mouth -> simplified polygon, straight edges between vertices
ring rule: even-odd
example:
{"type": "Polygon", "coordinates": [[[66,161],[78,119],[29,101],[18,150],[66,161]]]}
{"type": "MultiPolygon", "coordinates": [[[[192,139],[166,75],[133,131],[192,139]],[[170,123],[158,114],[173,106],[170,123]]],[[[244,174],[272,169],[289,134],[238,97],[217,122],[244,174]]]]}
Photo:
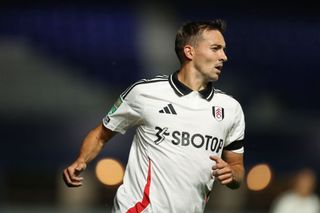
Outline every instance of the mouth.
{"type": "Polygon", "coordinates": [[[222,71],[223,65],[218,65],[214,67],[216,68],[215,69],[219,71],[219,73],[222,71]]]}

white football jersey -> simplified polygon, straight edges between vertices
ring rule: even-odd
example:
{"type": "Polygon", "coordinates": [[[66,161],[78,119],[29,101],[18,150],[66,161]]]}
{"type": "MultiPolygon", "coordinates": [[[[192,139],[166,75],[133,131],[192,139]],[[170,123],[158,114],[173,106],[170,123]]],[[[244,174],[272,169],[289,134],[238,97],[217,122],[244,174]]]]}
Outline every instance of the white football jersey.
{"type": "Polygon", "coordinates": [[[121,94],[119,98],[103,121],[104,126],[109,129],[124,134],[128,128],[133,126],[137,128],[134,136],[122,185],[118,188],[114,202],[113,212],[176,213],[199,213],[204,211],[207,197],[212,188],[214,180],[211,174],[214,163],[208,156],[214,155],[221,156],[223,150],[231,150],[238,153],[243,153],[242,140],[244,136],[245,125],[243,112],[239,103],[233,98],[215,89],[211,83],[202,91],[193,91],[180,82],[177,77],[177,72],[169,76],[158,76],[154,79],[138,81],[121,94]]]}

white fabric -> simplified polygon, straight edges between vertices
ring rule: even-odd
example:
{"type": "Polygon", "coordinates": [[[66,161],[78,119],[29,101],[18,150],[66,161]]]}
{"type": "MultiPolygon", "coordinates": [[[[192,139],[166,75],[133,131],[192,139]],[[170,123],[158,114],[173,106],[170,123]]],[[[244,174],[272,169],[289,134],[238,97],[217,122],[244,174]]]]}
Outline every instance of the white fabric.
{"type": "Polygon", "coordinates": [[[316,195],[312,195],[307,197],[302,197],[292,192],[288,192],[281,196],[276,202],[273,207],[272,212],[273,213],[319,213],[320,211],[320,205],[318,197],[316,195]]]}
{"type": "MultiPolygon", "coordinates": [[[[110,112],[103,120],[105,127],[123,134],[129,128],[133,126],[137,127],[130,152],[123,183],[118,189],[115,200],[114,212],[125,212],[137,203],[142,201],[143,194],[147,179],[149,160],[151,165],[150,204],[143,212],[166,213],[200,213],[204,211],[206,194],[211,190],[214,181],[211,176],[211,169],[214,163],[208,156],[213,155],[221,156],[223,148],[235,141],[243,139],[245,126],[243,113],[240,104],[230,96],[220,93],[215,93],[212,99],[208,101],[195,91],[183,96],[177,95],[167,80],[143,82],[134,86],[127,90],[121,98],[122,102],[115,111],[110,112]],[[218,106],[224,108],[224,119],[218,122],[213,115],[212,106],[218,106]],[[164,109],[170,104],[174,107],[175,115],[171,110],[167,114],[164,109]]],[[[240,148],[235,152],[242,153],[244,148],[240,148]]]]}

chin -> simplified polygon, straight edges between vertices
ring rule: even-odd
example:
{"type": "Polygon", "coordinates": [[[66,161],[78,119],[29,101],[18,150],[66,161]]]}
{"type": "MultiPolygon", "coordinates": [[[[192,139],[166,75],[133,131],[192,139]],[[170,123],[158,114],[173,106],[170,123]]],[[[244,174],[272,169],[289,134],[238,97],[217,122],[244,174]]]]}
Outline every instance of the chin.
{"type": "Polygon", "coordinates": [[[209,82],[214,82],[219,80],[219,75],[214,73],[211,73],[211,75],[207,75],[206,78],[208,79],[205,79],[209,82]]]}
{"type": "Polygon", "coordinates": [[[211,78],[210,77],[210,82],[215,82],[219,80],[219,76],[215,76],[211,78]]]}

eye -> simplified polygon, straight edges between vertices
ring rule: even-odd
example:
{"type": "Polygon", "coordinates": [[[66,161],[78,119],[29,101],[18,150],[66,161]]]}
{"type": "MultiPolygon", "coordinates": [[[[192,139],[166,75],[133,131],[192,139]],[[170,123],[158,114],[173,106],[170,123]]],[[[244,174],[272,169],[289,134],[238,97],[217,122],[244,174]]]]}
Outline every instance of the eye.
{"type": "Polygon", "coordinates": [[[210,49],[214,52],[216,52],[220,50],[222,48],[218,47],[213,47],[210,49]]]}
{"type": "Polygon", "coordinates": [[[214,46],[210,48],[212,49],[211,50],[214,52],[223,51],[225,54],[226,52],[226,48],[221,46],[214,46]]]}

